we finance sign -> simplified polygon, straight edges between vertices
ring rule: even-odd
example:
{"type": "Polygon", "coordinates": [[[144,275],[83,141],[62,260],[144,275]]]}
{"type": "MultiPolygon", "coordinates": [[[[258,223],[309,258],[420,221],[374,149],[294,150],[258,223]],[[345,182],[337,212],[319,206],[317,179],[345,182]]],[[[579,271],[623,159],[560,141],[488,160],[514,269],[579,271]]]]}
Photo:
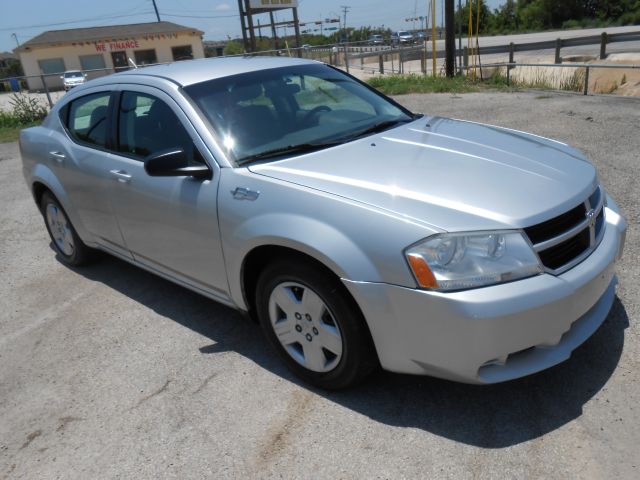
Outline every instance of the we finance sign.
{"type": "Polygon", "coordinates": [[[298,0],[250,0],[249,4],[251,9],[260,9],[283,8],[298,8],[298,0]]]}

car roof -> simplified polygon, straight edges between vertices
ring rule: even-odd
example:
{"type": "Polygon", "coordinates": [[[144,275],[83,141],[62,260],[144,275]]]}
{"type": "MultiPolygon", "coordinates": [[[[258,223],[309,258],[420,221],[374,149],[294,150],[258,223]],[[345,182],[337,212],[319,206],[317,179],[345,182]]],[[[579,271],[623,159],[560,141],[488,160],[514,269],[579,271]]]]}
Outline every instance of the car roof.
{"type": "Polygon", "coordinates": [[[308,64],[317,64],[321,62],[288,57],[246,56],[239,56],[235,57],[218,57],[183,61],[134,69],[112,75],[110,78],[116,81],[122,80],[129,75],[143,76],[145,75],[164,78],[184,86],[243,73],[275,68],[308,64]]]}

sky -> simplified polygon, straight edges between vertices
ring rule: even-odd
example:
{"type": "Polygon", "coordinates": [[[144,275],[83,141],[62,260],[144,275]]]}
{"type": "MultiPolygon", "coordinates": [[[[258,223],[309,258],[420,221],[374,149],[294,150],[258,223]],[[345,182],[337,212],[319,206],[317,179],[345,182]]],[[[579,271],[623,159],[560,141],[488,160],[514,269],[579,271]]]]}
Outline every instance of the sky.
{"type": "MultiPolygon", "coordinates": [[[[152,22],[156,20],[151,0],[112,0],[106,1],[84,0],[28,0],[28,7],[22,5],[16,0],[0,0],[2,14],[0,18],[0,51],[9,51],[16,47],[15,33],[18,42],[22,43],[44,31],[72,28],[130,23],[152,22]]],[[[350,6],[347,16],[347,26],[352,27],[384,25],[394,30],[412,28],[412,24],[405,21],[407,17],[426,15],[428,0],[299,0],[299,17],[301,22],[318,20],[330,17],[335,18],[341,14],[341,5],[350,6]]],[[[156,0],[161,19],[204,30],[204,40],[219,40],[241,36],[237,0],[156,0]]],[[[277,14],[278,20],[289,20],[291,10],[277,14]]],[[[487,0],[492,9],[498,6],[505,0],[487,0]]],[[[441,18],[442,0],[437,0],[437,19],[441,18]]],[[[269,18],[264,16],[263,23],[269,18]]]]}

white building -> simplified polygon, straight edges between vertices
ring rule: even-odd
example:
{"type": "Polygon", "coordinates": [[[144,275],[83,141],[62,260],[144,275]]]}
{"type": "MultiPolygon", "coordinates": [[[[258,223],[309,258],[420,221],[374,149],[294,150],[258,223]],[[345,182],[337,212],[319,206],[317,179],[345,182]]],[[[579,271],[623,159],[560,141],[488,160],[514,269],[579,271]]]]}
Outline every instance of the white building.
{"type": "Polygon", "coordinates": [[[202,39],[203,31],[163,21],[159,22],[46,31],[24,43],[13,51],[19,56],[25,74],[30,90],[43,90],[43,84],[40,75],[45,75],[47,88],[55,89],[62,87],[62,80],[58,77],[66,70],[83,70],[91,78],[130,68],[129,58],[139,66],[144,65],[204,57],[202,39]]]}

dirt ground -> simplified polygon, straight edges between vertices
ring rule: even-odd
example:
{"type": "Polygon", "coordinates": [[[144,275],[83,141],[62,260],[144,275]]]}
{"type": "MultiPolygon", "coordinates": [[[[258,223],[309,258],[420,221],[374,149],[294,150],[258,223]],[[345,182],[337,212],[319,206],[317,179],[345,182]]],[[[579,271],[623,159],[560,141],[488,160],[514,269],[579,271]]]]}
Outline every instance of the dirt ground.
{"type": "Polygon", "coordinates": [[[601,182],[619,204],[630,225],[624,255],[617,268],[620,281],[614,306],[603,326],[564,363],[536,375],[503,384],[480,387],[427,378],[380,372],[358,387],[344,392],[325,392],[300,383],[282,365],[265,342],[257,326],[234,311],[108,255],[89,267],[70,270],[55,258],[43,221],[23,180],[17,143],[0,144],[0,397],[0,479],[156,479],[160,478],[389,479],[639,479],[640,463],[640,204],[638,168],[640,99],[537,91],[533,92],[414,95],[399,96],[395,99],[414,111],[491,123],[555,138],[581,148],[597,167],[601,182]]]}

